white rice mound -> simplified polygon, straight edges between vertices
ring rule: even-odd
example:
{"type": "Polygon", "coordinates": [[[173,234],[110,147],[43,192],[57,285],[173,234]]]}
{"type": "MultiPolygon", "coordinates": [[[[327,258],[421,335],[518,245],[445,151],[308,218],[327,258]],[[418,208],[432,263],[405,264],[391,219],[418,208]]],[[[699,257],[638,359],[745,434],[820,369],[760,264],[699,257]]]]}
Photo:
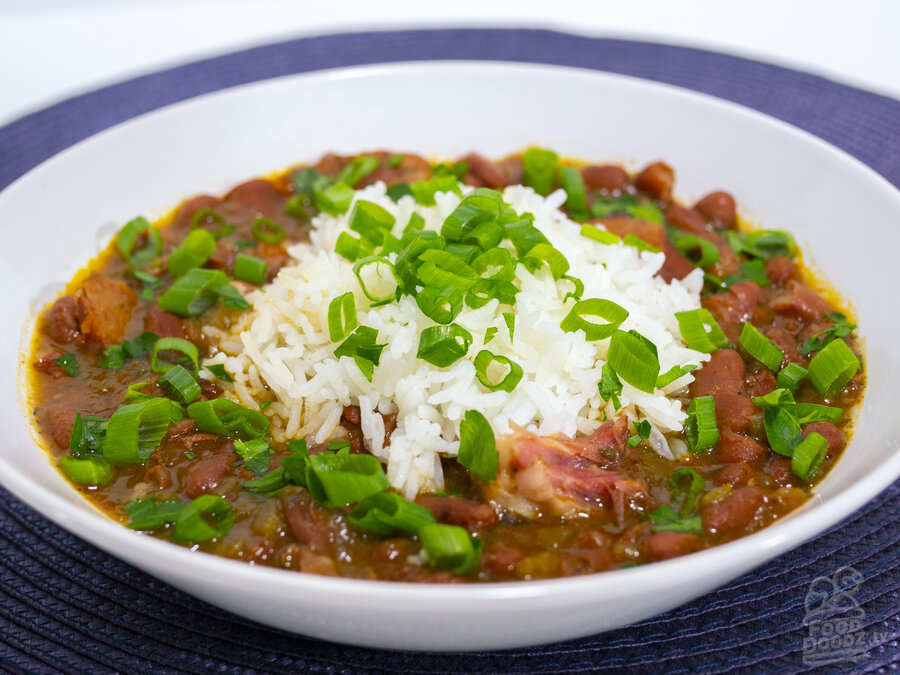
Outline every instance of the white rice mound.
{"type": "MultiPolygon", "coordinates": [[[[667,442],[665,435],[680,431],[686,417],[679,399],[669,396],[685,388],[694,378],[688,374],[650,395],[624,383],[619,412],[601,398],[597,389],[610,340],[587,342],[583,331],[564,332],[559,325],[576,301],[564,298],[573,286],[564,280],[555,282],[546,266],[533,273],[518,264],[514,284],[521,289],[517,297],[514,337],[511,341],[503,313],[511,310],[494,299],[479,309],[464,308],[454,321],[474,335],[467,356],[442,369],[416,357],[420,332],[435,323],[423,314],[412,297],[371,309],[348,261],[333,251],[339,232],[346,231],[350,210],[342,216],[319,215],[314,219],[310,243],[297,244],[288,251],[294,263],[285,265],[273,282],[247,296],[252,306],[228,332],[209,328],[221,351],[205,363],[221,363],[234,380],[227,395],[253,410],[263,401],[275,399],[264,411],[272,423],[272,437],[279,441],[307,437],[318,444],[342,436],[339,424],[344,406],[359,405],[366,447],[386,464],[390,483],[411,498],[419,491],[443,488],[440,457],[457,455],[459,423],[468,409],[480,411],[491,424],[497,437],[510,433],[511,422],[542,435],[563,434],[570,437],[593,432],[608,416],[621,415],[652,422],[651,445],[663,455],[679,454],[679,444],[667,442]],[[378,344],[387,344],[370,383],[350,357],[335,358],[326,315],[330,301],[349,290],[355,295],[359,324],[378,330],[378,344]],[[487,390],[477,381],[473,359],[482,348],[511,359],[522,367],[525,376],[511,393],[487,390]],[[389,447],[384,447],[384,422],[378,413],[398,415],[389,447]],[[483,346],[486,330],[497,329],[489,343],[483,346]]],[[[674,313],[699,308],[703,274],[697,269],[680,281],[665,282],[654,275],[664,263],[663,253],[643,252],[624,244],[605,245],[580,235],[580,227],[559,210],[567,196],[561,189],[544,198],[525,186],[510,186],[503,191],[504,200],[519,213],[532,212],[535,225],[570,262],[569,274],[584,281],[583,299],[604,298],[619,304],[630,312],[621,329],[635,329],[657,345],[662,374],[677,365],[701,365],[709,356],[684,346],[674,313]]],[[[461,200],[455,193],[437,193],[435,206],[424,208],[407,195],[394,204],[381,182],[357,191],[354,198],[377,203],[396,217],[393,233],[399,237],[414,211],[425,217],[425,228],[437,231],[461,200]]]]}

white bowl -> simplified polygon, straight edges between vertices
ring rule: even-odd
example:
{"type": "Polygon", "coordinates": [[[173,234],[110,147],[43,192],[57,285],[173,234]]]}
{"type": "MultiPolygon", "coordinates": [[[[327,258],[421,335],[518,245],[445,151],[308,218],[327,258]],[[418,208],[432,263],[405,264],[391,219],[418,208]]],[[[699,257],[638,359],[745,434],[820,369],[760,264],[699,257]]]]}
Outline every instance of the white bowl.
{"type": "Polygon", "coordinates": [[[444,650],[494,649],[543,643],[601,632],[663,612],[713,589],[813,537],[862,506],[900,475],[900,420],[895,406],[900,365],[893,329],[896,303],[886,279],[900,249],[900,194],[875,173],[847,155],[805,133],[754,112],[698,94],[624,77],[558,67],[467,62],[392,65],[347,69],[283,78],[203,96],[144,116],[97,135],[42,164],[0,194],[0,219],[7,244],[1,253],[2,314],[10,327],[0,338],[0,408],[6,436],[0,447],[0,482],[54,522],[116,556],[206,601],[272,626],[334,641],[384,648],[444,650]],[[751,218],[769,227],[793,231],[814,267],[821,269],[856,308],[867,357],[868,387],[850,447],[807,505],[787,519],[739,541],[670,561],[583,577],[518,583],[439,586],[337,579],[260,567],[198,553],[130,531],[101,515],[60,477],[37,445],[23,397],[27,347],[36,312],[109,238],[117,226],[137,214],[157,217],[184,198],[200,192],[221,192],[237,182],[331,152],[385,148],[451,157],[473,149],[495,158],[530,145],[539,144],[566,154],[596,160],[622,160],[634,168],[661,157],[677,169],[676,194],[688,201],[719,187],[732,192],[751,218]]]}

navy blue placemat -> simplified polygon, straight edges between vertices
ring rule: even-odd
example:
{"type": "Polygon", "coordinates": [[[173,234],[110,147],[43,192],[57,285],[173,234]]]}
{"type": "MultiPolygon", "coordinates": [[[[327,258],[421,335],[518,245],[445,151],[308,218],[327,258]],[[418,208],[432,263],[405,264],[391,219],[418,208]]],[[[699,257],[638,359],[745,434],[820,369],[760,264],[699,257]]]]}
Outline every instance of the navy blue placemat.
{"type": "MultiPolygon", "coordinates": [[[[620,671],[684,673],[747,672],[883,672],[900,666],[900,522],[900,483],[896,483],[865,508],[828,533],[719,590],[660,617],[601,635],[539,648],[472,654],[399,653],[341,646],[268,629],[200,602],[101,552],[55,526],[0,488],[0,667],[15,672],[408,672],[427,673],[620,671]],[[815,612],[823,597],[842,599],[857,621],[848,623],[815,612]]],[[[900,186],[900,102],[792,70],[700,50],[618,40],[594,39],[536,30],[439,30],[348,34],[302,39],[248,50],[137,78],[59,103],[0,128],[0,188],[60,150],[117,122],[191,96],[269,77],[348,65],[428,59],[487,59],[571,65],[622,73],[679,85],[747,105],[804,128],[858,157],[893,183],[900,186]]]]}

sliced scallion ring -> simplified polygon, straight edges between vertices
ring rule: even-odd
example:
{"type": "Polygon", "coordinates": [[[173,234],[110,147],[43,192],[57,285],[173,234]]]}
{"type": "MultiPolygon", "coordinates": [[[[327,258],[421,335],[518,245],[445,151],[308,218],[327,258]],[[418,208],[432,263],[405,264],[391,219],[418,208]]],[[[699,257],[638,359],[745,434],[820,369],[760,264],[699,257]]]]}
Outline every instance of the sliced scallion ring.
{"type": "Polygon", "coordinates": [[[216,249],[217,245],[214,236],[204,229],[197,229],[190,232],[178,247],[171,254],[168,261],[168,270],[173,277],[179,277],[191,269],[202,266],[211,256],[216,249]]]}
{"type": "Polygon", "coordinates": [[[779,371],[785,354],[770,340],[749,322],[745,322],[739,340],[740,343],[749,354],[761,362],[772,371],[779,371]]]}
{"type": "Polygon", "coordinates": [[[381,464],[375,456],[366,454],[347,454],[343,451],[336,453],[319,453],[308,458],[307,482],[310,493],[317,502],[329,508],[344,506],[381,492],[390,486],[381,464]]]}
{"type": "Polygon", "coordinates": [[[474,572],[478,567],[482,546],[481,540],[471,538],[466,530],[460,526],[441,524],[429,524],[420,527],[418,534],[428,559],[429,566],[436,569],[449,569],[457,573],[466,574],[474,572]]]}
{"type": "Polygon", "coordinates": [[[245,408],[234,402],[227,399],[220,398],[206,401],[198,401],[191,404],[187,407],[187,414],[197,424],[198,430],[223,436],[237,437],[244,440],[264,437],[268,432],[270,423],[267,417],[261,412],[245,408]]]}
{"type": "Polygon", "coordinates": [[[266,261],[257,257],[241,253],[236,256],[234,264],[234,278],[238,280],[245,281],[257,285],[263,285],[266,281],[268,269],[266,261]]]}
{"type": "Polygon", "coordinates": [[[807,434],[805,439],[796,446],[791,457],[791,468],[794,474],[807,481],[811,480],[817,472],[826,457],[828,449],[828,443],[825,437],[815,432],[807,434]]]}
{"type": "Polygon", "coordinates": [[[487,350],[482,350],[476,356],[473,362],[476,370],[476,377],[483,386],[492,391],[502,390],[510,393],[524,376],[522,367],[506,357],[494,354],[487,350]],[[503,373],[496,373],[499,368],[503,373]]]}
{"type": "Polygon", "coordinates": [[[512,281],[515,276],[515,271],[516,263],[513,259],[509,250],[497,247],[486,250],[471,261],[471,267],[475,273],[485,279],[492,279],[506,281],[512,281]]]}
{"type": "Polygon", "coordinates": [[[558,250],[548,243],[538,243],[531,248],[520,261],[532,271],[546,264],[550,270],[554,280],[558,280],[564,276],[569,269],[570,265],[567,259],[558,250]]]}
{"type": "Polygon", "coordinates": [[[523,184],[534,189],[538,193],[545,196],[552,191],[557,172],[558,162],[558,156],[555,152],[539,148],[530,148],[523,154],[523,184]]]}
{"type": "Polygon", "coordinates": [[[439,367],[446,367],[464,357],[472,343],[473,337],[468,331],[456,324],[433,326],[424,329],[421,334],[417,353],[417,357],[439,367]]]}
{"type": "Polygon", "coordinates": [[[843,339],[835,339],[830,342],[817,353],[810,361],[808,367],[808,377],[815,387],[824,396],[832,396],[845,387],[861,367],[860,361],[843,339]]]}
{"type": "Polygon", "coordinates": [[[151,361],[151,371],[158,373],[164,373],[176,364],[186,363],[192,367],[190,371],[195,377],[199,370],[199,350],[194,344],[185,339],[173,337],[158,338],[154,343],[151,361]],[[178,352],[187,358],[173,361],[161,358],[161,352],[178,352]]]}
{"type": "Polygon", "coordinates": [[[786,389],[792,392],[796,392],[801,382],[807,377],[808,373],[807,369],[796,363],[790,363],[776,375],[776,387],[786,389]]]}
{"type": "Polygon", "coordinates": [[[399,280],[394,270],[394,266],[387,258],[378,256],[371,256],[358,261],[353,265],[353,271],[365,296],[373,303],[384,303],[394,298],[399,284],[399,280]]]}
{"type": "Polygon", "coordinates": [[[611,336],[625,320],[629,315],[628,311],[616,303],[605,299],[594,298],[577,301],[560,325],[561,329],[566,332],[585,331],[586,340],[593,341],[605,339],[611,336]],[[585,317],[597,317],[604,319],[607,323],[597,323],[590,321],[585,317]]]}
{"type": "Polygon", "coordinates": [[[278,244],[286,239],[286,233],[283,227],[267,218],[263,217],[258,217],[253,221],[252,228],[252,236],[258,241],[267,244],[278,244]]]}
{"type": "Polygon", "coordinates": [[[201,228],[208,231],[217,240],[229,235],[235,231],[235,226],[227,223],[223,217],[217,212],[209,208],[202,208],[195,213],[191,220],[190,228],[192,231],[201,228]],[[214,229],[209,229],[209,226],[214,224],[218,226],[214,229]]]}
{"type": "Polygon", "coordinates": [[[583,236],[603,244],[609,245],[621,243],[621,238],[617,235],[599,227],[594,225],[587,224],[582,226],[580,233],[583,236]]]}
{"type": "Polygon", "coordinates": [[[156,449],[168,430],[172,420],[171,402],[164,398],[150,398],[137,402],[119,406],[108,421],[106,434],[101,445],[101,451],[105,459],[125,463],[139,463],[147,460],[156,449]]]}
{"type": "Polygon", "coordinates": [[[85,485],[94,486],[108,485],[114,480],[115,475],[108,461],[101,457],[90,456],[79,458],[68,455],[62,455],[59,459],[59,467],[73,482],[85,485]]]}
{"type": "Polygon", "coordinates": [[[705,353],[709,353],[729,345],[728,339],[710,312],[703,307],[693,310],[674,313],[678,323],[682,338],[687,346],[691,349],[705,353]]]}
{"type": "Polygon", "coordinates": [[[352,292],[347,292],[335,298],[330,302],[328,310],[328,318],[329,336],[332,342],[338,342],[344,339],[358,324],[355,300],[352,292]]]}
{"type": "Polygon", "coordinates": [[[694,397],[687,409],[688,417],[684,425],[685,435],[691,452],[701,452],[713,448],[718,442],[720,435],[717,427],[714,398],[710,396],[694,397]]]}
{"type": "Polygon", "coordinates": [[[201,389],[194,376],[188,371],[180,365],[174,365],[169,368],[160,378],[158,382],[161,387],[178,401],[183,404],[188,404],[194,401],[201,393],[201,389]]]}
{"type": "Polygon", "coordinates": [[[622,331],[617,329],[612,335],[607,356],[607,361],[621,380],[642,391],[653,393],[660,370],[656,346],[646,338],[635,331],[622,331]]]}
{"type": "Polygon", "coordinates": [[[217,270],[194,268],[189,270],[183,275],[177,278],[174,284],[159,297],[158,304],[161,309],[183,316],[198,316],[215,305],[219,297],[215,291],[220,288],[229,284],[230,280],[224,272],[217,270]]]}
{"type": "Polygon", "coordinates": [[[147,264],[156,258],[162,253],[163,245],[162,238],[157,228],[150,224],[146,218],[140,216],[128,222],[117,235],[117,248],[123,259],[131,265],[140,266],[147,264]],[[138,238],[142,233],[146,233],[146,245],[135,252],[134,247],[138,238]]]}
{"type": "Polygon", "coordinates": [[[696,267],[705,268],[714,264],[720,260],[720,252],[717,246],[709,241],[693,235],[685,235],[677,239],[674,244],[677,250],[690,260],[696,267]]]}
{"type": "Polygon", "coordinates": [[[516,301],[516,296],[519,291],[515,285],[507,281],[503,281],[495,279],[478,279],[471,287],[466,295],[466,304],[470,307],[474,309],[480,308],[495,298],[500,304],[509,305],[514,305],[516,301]]]}
{"type": "Polygon", "coordinates": [[[565,203],[566,208],[576,216],[586,215],[588,210],[586,199],[585,185],[581,174],[578,169],[571,167],[561,167],[559,171],[559,182],[567,195],[567,199],[565,203]]]}
{"type": "Polygon", "coordinates": [[[463,308],[464,299],[461,291],[453,286],[442,288],[427,286],[416,295],[416,302],[423,313],[437,323],[442,324],[448,324],[452,322],[463,308]]]}
{"type": "Polygon", "coordinates": [[[201,542],[223,537],[230,531],[234,523],[234,516],[231,504],[219,495],[206,494],[198,497],[183,507],[178,517],[174,530],[174,535],[177,540],[185,542],[201,542]]]}

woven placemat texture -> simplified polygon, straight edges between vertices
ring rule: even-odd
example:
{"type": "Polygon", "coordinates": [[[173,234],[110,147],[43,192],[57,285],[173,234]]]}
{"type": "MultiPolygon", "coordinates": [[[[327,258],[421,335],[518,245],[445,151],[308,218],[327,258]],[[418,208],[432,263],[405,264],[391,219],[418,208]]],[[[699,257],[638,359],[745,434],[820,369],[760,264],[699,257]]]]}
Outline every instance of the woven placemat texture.
{"type": "MultiPolygon", "coordinates": [[[[898,482],[859,512],[826,534],[723,588],[654,619],[594,637],[537,648],[472,654],[399,653],[342,646],[272,630],[205,604],[146,575],[70,535],[0,489],[0,668],[15,672],[289,672],[366,673],[371,672],[456,673],[618,671],[643,673],[792,672],[886,672],[900,667],[900,523],[900,486],[898,482]],[[857,658],[826,663],[822,651],[803,653],[811,631],[805,599],[813,581],[832,578],[845,567],[856,569],[862,582],[847,592],[865,616],[853,627],[854,643],[862,646],[857,658]]],[[[632,75],[682,86],[746,105],[799,126],[851,153],[900,187],[900,102],[781,67],[705,51],[637,42],[579,37],[550,31],[473,29],[359,33],[308,38],[256,48],[151,74],[64,101],[0,128],[0,189],[57,152],[109,126],[176,101],[226,87],[282,75],[350,65],[430,59],[486,59],[570,65],[632,75]]]]}

